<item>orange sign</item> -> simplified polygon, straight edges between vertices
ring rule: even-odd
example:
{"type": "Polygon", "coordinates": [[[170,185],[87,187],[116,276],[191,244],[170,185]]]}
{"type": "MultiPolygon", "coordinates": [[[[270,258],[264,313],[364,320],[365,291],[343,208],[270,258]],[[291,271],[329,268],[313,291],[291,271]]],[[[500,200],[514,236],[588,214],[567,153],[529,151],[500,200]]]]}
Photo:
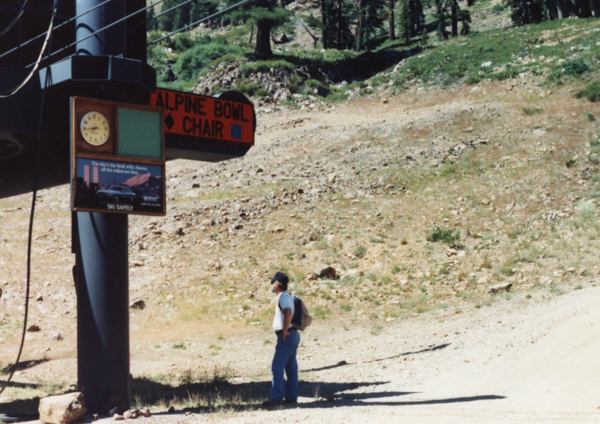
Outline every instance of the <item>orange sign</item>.
{"type": "Polygon", "coordinates": [[[165,133],[175,134],[205,139],[218,140],[254,144],[254,120],[253,105],[235,102],[212,97],[162,89],[158,89],[155,93],[151,94],[150,106],[164,110],[164,123],[165,133]]]}

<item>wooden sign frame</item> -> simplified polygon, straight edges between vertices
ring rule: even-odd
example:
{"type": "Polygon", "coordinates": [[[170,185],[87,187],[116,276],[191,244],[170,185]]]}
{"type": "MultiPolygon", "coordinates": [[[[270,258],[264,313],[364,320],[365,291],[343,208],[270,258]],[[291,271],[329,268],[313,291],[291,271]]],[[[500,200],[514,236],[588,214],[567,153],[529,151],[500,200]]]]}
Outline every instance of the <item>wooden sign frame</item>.
{"type": "Polygon", "coordinates": [[[152,107],[85,98],[73,97],[71,101],[71,207],[73,211],[103,212],[161,216],[166,215],[166,192],[165,143],[162,111],[152,107]],[[157,123],[160,129],[160,157],[141,157],[120,153],[120,143],[125,146],[125,141],[119,139],[119,109],[136,112],[151,112],[159,115],[157,123]],[[100,112],[109,123],[110,132],[106,142],[98,146],[87,143],[81,131],[81,119],[89,112],[100,112]]]}

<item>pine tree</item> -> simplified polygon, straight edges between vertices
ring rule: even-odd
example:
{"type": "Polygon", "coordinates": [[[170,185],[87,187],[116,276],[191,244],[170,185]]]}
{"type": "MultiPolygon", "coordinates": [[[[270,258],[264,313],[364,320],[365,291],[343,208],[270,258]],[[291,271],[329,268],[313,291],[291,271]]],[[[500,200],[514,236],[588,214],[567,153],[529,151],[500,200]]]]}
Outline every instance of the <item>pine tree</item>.
{"type": "Polygon", "coordinates": [[[155,18],[156,15],[153,7],[150,8],[146,10],[146,23],[147,31],[151,31],[159,29],[158,28],[158,23],[156,19],[155,18]]]}
{"type": "Polygon", "coordinates": [[[446,28],[448,20],[448,15],[446,9],[446,5],[444,0],[436,0],[436,11],[435,15],[436,25],[436,32],[440,40],[448,39],[449,36],[446,28]]]}
{"type": "Polygon", "coordinates": [[[190,23],[196,22],[213,14],[217,12],[217,5],[214,1],[208,0],[198,0],[193,2],[190,9],[190,23]]]}
{"type": "Polygon", "coordinates": [[[356,36],[356,51],[359,52],[362,50],[363,44],[362,46],[363,38],[364,21],[365,9],[365,0],[358,0],[358,10],[357,8],[358,15],[358,22],[356,36]]]}
{"type": "Polygon", "coordinates": [[[408,44],[411,38],[422,33],[425,19],[421,0],[403,0],[401,6],[399,22],[399,29],[401,38],[408,44]]]}
{"type": "MultiPolygon", "coordinates": [[[[173,26],[175,15],[175,11],[171,11],[159,17],[159,26],[162,31],[169,32],[173,30],[174,24],[173,26]]],[[[161,13],[162,13],[180,3],[175,0],[165,0],[162,4],[161,9],[161,13]]]]}
{"type": "Polygon", "coordinates": [[[237,15],[245,20],[250,20],[256,24],[256,43],[254,52],[258,57],[269,58],[273,56],[271,45],[271,33],[272,29],[276,28],[290,21],[290,14],[286,9],[278,6],[278,0],[256,0],[255,5],[248,9],[239,11],[237,15]]]}
{"type": "Polygon", "coordinates": [[[395,0],[388,0],[388,41],[393,41],[396,39],[395,30],[395,0]]]}
{"type": "MultiPolygon", "coordinates": [[[[459,22],[463,24],[460,33],[462,35],[467,35],[470,31],[471,16],[469,11],[465,9],[461,9],[459,3],[460,0],[436,0],[437,11],[436,16],[438,37],[441,39],[447,39],[449,35],[446,29],[449,18],[451,27],[451,31],[450,35],[456,38],[459,34],[458,26],[459,22]]],[[[475,0],[467,0],[467,5],[472,6],[475,0]]]]}

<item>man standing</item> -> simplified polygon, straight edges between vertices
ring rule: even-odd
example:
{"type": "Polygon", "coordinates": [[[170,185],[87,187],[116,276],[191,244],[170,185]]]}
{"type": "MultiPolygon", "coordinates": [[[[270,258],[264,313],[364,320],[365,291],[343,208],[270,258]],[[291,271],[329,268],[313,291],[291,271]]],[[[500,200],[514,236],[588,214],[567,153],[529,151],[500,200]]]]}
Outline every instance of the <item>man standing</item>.
{"type": "Polygon", "coordinates": [[[294,312],[294,302],[292,297],[287,291],[289,280],[288,276],[278,271],[271,279],[271,291],[277,295],[277,303],[275,309],[275,315],[273,323],[273,329],[277,337],[276,349],[271,368],[273,377],[270,400],[264,402],[265,407],[282,404],[297,404],[298,392],[298,370],[296,354],[300,341],[300,337],[298,332],[291,323],[294,312]],[[284,370],[287,378],[284,386],[284,370]]]}

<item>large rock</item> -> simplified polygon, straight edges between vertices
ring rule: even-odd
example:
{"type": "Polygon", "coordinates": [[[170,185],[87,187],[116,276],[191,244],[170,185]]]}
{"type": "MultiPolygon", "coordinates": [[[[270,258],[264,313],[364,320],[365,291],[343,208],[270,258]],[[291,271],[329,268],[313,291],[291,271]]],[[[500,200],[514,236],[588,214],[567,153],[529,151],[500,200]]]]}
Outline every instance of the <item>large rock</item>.
{"type": "Polygon", "coordinates": [[[324,264],[318,264],[315,266],[314,273],[315,275],[320,278],[324,278],[335,279],[337,274],[335,268],[332,267],[324,264]]]}
{"type": "Polygon", "coordinates": [[[86,411],[84,404],[84,396],[80,391],[63,395],[47,397],[40,400],[39,409],[40,421],[49,424],[70,424],[75,422],[82,418],[86,411]]]}

